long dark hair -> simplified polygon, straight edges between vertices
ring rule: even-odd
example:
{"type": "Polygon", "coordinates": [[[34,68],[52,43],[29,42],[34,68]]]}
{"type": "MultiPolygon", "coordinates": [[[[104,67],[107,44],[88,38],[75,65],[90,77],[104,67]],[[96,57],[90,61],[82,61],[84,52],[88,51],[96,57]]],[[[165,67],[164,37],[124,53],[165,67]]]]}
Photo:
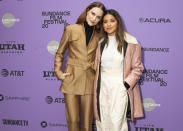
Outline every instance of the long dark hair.
{"type": "MultiPolygon", "coordinates": [[[[76,24],[83,24],[86,19],[87,12],[92,9],[92,8],[97,7],[101,9],[102,9],[104,15],[106,9],[104,5],[100,2],[94,2],[89,5],[88,6],[81,14],[78,18],[76,24]]],[[[101,29],[102,23],[100,19],[100,21],[97,23],[97,24],[95,29],[99,31],[101,29]]],[[[101,19],[104,19],[103,18],[103,14],[102,17],[101,19]]]]}
{"type": "MultiPolygon", "coordinates": [[[[122,20],[121,17],[117,11],[113,9],[108,9],[110,10],[106,10],[104,16],[108,14],[112,15],[113,16],[114,16],[117,21],[117,27],[115,35],[116,39],[118,43],[118,47],[117,48],[118,52],[122,53],[120,52],[122,52],[122,48],[124,45],[124,36],[125,28],[122,20]]],[[[103,39],[104,37],[104,39],[102,43],[103,44],[107,44],[108,47],[108,35],[106,31],[104,29],[102,25],[103,39]]],[[[103,23],[103,20],[102,21],[103,23]]]]}

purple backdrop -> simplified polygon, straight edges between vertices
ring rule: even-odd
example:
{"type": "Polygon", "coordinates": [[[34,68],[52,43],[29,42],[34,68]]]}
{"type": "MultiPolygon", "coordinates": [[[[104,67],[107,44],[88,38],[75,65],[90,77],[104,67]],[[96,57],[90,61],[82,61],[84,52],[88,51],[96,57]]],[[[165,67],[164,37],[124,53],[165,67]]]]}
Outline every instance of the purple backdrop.
{"type": "MultiPolygon", "coordinates": [[[[54,54],[57,48],[63,32],[64,26],[75,23],[76,19],[80,14],[92,0],[56,0],[52,1],[48,0],[31,1],[25,0],[16,0],[12,1],[0,0],[0,16],[1,20],[0,25],[0,103],[0,131],[50,131],[67,131],[67,126],[65,118],[64,100],[63,95],[59,90],[60,82],[56,78],[53,71],[54,61],[54,54]]],[[[130,131],[180,131],[182,127],[181,124],[182,118],[181,113],[183,106],[181,105],[182,93],[181,80],[183,72],[181,69],[182,65],[182,49],[183,47],[181,39],[183,33],[182,28],[183,19],[182,15],[183,9],[183,1],[179,0],[141,0],[137,1],[127,0],[101,0],[108,9],[114,8],[121,14],[128,32],[136,37],[142,46],[143,59],[144,65],[146,69],[143,74],[139,82],[141,86],[142,97],[144,106],[145,118],[139,120],[134,123],[129,123],[130,127],[130,131]]],[[[92,130],[96,130],[95,123],[92,130]]]]}

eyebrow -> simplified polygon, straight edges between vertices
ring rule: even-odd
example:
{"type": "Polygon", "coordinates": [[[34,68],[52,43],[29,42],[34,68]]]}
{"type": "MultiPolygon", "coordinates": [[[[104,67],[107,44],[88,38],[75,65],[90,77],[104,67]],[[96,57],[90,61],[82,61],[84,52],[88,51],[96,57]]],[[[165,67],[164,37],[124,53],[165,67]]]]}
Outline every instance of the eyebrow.
{"type": "MultiPolygon", "coordinates": [[[[95,15],[97,14],[93,11],[90,12],[94,13],[95,15]]],[[[103,17],[99,15],[98,15],[97,17],[103,17]]]]}

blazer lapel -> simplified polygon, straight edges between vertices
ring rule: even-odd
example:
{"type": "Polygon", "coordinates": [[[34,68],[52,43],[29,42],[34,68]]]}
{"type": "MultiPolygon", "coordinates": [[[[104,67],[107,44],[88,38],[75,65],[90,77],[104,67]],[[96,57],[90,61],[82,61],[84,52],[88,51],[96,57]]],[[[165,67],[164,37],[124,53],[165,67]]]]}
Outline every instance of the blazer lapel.
{"type": "Polygon", "coordinates": [[[124,56],[125,58],[127,48],[128,46],[128,44],[125,40],[124,43],[124,56]]]}

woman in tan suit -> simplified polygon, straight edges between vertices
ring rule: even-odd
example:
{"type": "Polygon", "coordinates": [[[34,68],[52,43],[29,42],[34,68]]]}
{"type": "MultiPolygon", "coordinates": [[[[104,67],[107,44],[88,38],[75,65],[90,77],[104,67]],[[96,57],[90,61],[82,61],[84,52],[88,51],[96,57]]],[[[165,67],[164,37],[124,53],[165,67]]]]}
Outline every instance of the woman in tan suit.
{"type": "Polygon", "coordinates": [[[65,28],[62,37],[60,44],[55,56],[55,61],[54,70],[57,78],[62,80],[62,83],[60,89],[64,94],[66,111],[66,117],[69,131],[79,131],[79,121],[81,120],[81,127],[80,125],[82,131],[92,131],[93,109],[93,85],[95,73],[94,66],[95,55],[98,42],[100,34],[100,21],[102,18],[105,11],[105,7],[102,3],[98,2],[94,2],[89,5],[79,17],[76,24],[70,25],[65,28]],[[65,71],[61,70],[64,58],[64,54],[66,49],[68,49],[68,59],[65,71]],[[81,115],[81,119],[80,118],[81,115]]]}
{"type": "Polygon", "coordinates": [[[144,68],[141,59],[141,48],[135,37],[131,36],[131,35],[124,31],[124,27],[120,15],[114,10],[107,10],[105,14],[104,13],[103,24],[104,32],[103,39],[99,42],[96,54],[95,67],[96,65],[96,75],[94,85],[94,114],[96,119],[97,131],[128,131],[127,118],[133,121],[133,119],[139,117],[143,117],[143,113],[141,100],[139,88],[137,82],[141,75],[144,68]]]}

